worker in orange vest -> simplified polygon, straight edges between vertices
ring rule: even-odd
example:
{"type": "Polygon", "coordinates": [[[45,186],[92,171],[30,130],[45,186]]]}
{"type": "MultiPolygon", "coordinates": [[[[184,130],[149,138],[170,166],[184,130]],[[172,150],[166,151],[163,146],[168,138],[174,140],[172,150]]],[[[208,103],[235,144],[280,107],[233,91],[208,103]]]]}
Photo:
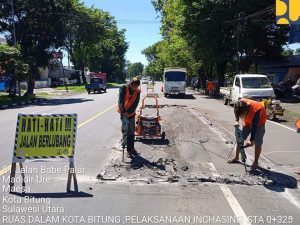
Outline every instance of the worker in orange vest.
{"type": "MultiPolygon", "coordinates": [[[[245,148],[255,145],[255,156],[254,161],[251,167],[253,170],[258,166],[258,162],[262,149],[263,139],[265,132],[265,125],[267,118],[266,110],[261,103],[250,99],[243,98],[239,100],[234,109],[237,124],[241,118],[243,122],[243,129],[242,129],[244,140],[246,140],[251,133],[250,140],[246,143],[245,148]]],[[[233,163],[238,162],[239,158],[239,147],[237,146],[236,150],[236,154],[234,158],[228,161],[228,163],[233,163]]]]}
{"type": "Polygon", "coordinates": [[[300,117],[295,123],[297,130],[298,133],[300,133],[300,117]]]}
{"type": "Polygon", "coordinates": [[[208,81],[207,85],[207,89],[210,97],[214,96],[213,95],[214,88],[214,84],[213,81],[208,81]]]}
{"type": "Polygon", "coordinates": [[[135,123],[136,107],[137,109],[139,103],[140,97],[140,92],[139,88],[140,84],[140,81],[138,77],[134,77],[129,83],[122,86],[119,91],[119,95],[117,111],[120,113],[120,116],[122,124],[122,146],[123,148],[127,147],[127,152],[130,158],[131,157],[137,154],[137,152],[134,147],[134,141],[135,123]]]}

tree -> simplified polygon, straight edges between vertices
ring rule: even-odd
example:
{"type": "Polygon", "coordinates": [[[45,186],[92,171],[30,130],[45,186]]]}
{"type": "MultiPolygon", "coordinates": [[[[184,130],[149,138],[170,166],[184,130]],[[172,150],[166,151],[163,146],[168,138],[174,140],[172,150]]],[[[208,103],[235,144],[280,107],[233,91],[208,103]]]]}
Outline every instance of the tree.
{"type": "MultiPolygon", "coordinates": [[[[97,70],[101,70],[108,73],[111,79],[116,80],[117,78],[124,79],[125,56],[128,46],[125,40],[124,30],[118,30],[115,19],[106,12],[102,10],[91,7],[87,7],[78,0],[14,0],[17,44],[19,44],[22,56],[30,66],[29,87],[28,93],[32,93],[34,86],[34,78],[38,78],[38,67],[43,67],[47,66],[49,61],[52,57],[52,52],[62,48],[68,52],[76,69],[81,70],[83,82],[85,82],[84,71],[86,67],[97,70]]],[[[0,32],[4,33],[8,32],[7,39],[9,44],[12,45],[13,39],[11,21],[11,9],[9,4],[5,4],[0,12],[0,32]]],[[[80,82],[80,76],[77,80],[80,82]]]]}
{"type": "Polygon", "coordinates": [[[130,78],[132,78],[136,76],[141,76],[143,72],[144,68],[144,65],[140,62],[136,62],[138,63],[134,63],[130,65],[129,66],[127,72],[127,76],[130,78]]]}
{"type": "Polygon", "coordinates": [[[299,48],[295,50],[294,54],[296,55],[300,55],[300,48],[299,48]]]}
{"type": "Polygon", "coordinates": [[[11,76],[12,78],[10,87],[9,91],[9,95],[14,96],[15,96],[16,92],[16,83],[27,78],[29,70],[29,65],[25,63],[21,60],[21,56],[20,52],[17,48],[11,47],[7,45],[0,45],[0,77],[6,74],[11,76]]]}
{"type": "MultiPolygon", "coordinates": [[[[38,77],[38,67],[46,67],[49,61],[52,57],[50,50],[62,46],[65,39],[65,33],[63,32],[64,22],[62,19],[61,15],[68,13],[71,9],[73,0],[63,0],[65,1],[57,0],[15,0],[14,3],[16,35],[16,39],[17,43],[20,47],[20,51],[23,58],[30,68],[29,78],[28,76],[29,83],[27,93],[29,94],[33,94],[34,84],[34,79],[38,77]]],[[[0,33],[4,33],[9,32],[7,36],[8,44],[13,45],[13,39],[11,19],[11,6],[6,3],[0,13],[0,33]]]]}
{"type": "Polygon", "coordinates": [[[161,48],[163,44],[162,41],[160,41],[150,46],[142,51],[142,52],[145,56],[148,62],[148,64],[146,68],[145,69],[145,74],[149,75],[155,78],[155,80],[156,80],[163,77],[162,76],[165,65],[163,61],[160,57],[159,53],[163,52],[161,48]]]}
{"type": "Polygon", "coordinates": [[[279,57],[282,51],[282,47],[286,41],[288,29],[283,26],[278,26],[274,24],[275,18],[275,13],[271,10],[275,3],[271,0],[261,1],[257,0],[251,1],[246,0],[234,1],[222,0],[218,1],[202,0],[157,0],[152,2],[157,11],[161,13],[162,21],[162,32],[164,40],[170,40],[174,35],[178,35],[186,41],[196,63],[199,67],[198,71],[204,71],[205,77],[212,75],[213,71],[216,71],[219,82],[222,86],[224,79],[225,72],[230,72],[227,67],[228,63],[240,64],[244,66],[240,68],[245,71],[248,69],[250,62],[255,60],[257,56],[274,57],[279,57]]]}
{"type": "Polygon", "coordinates": [[[293,50],[289,48],[287,49],[285,49],[282,53],[283,56],[290,56],[294,55],[294,50],[293,50]]]}
{"type": "MultiPolygon", "coordinates": [[[[111,28],[107,38],[99,45],[101,49],[102,54],[102,58],[95,61],[91,60],[90,68],[98,68],[103,71],[109,74],[112,81],[125,81],[125,54],[128,48],[128,44],[125,40],[125,30],[118,30],[116,26],[111,28]]],[[[97,57],[98,51],[95,51],[95,57],[97,57]]]]}
{"type": "Polygon", "coordinates": [[[69,53],[73,64],[75,68],[82,71],[82,78],[84,83],[86,83],[84,72],[89,63],[91,56],[96,49],[95,45],[101,41],[102,41],[105,34],[105,30],[104,26],[105,24],[106,14],[100,10],[95,9],[86,7],[83,3],[79,3],[78,1],[73,1],[72,9],[69,13],[62,16],[62,17],[65,22],[65,32],[67,37],[65,41],[64,46],[69,53]]]}
{"type": "Polygon", "coordinates": [[[172,35],[169,40],[165,40],[158,42],[142,51],[146,58],[149,63],[145,70],[147,75],[154,76],[157,78],[162,78],[164,67],[182,67],[188,69],[189,74],[193,75],[197,73],[197,68],[198,66],[193,57],[192,52],[189,48],[187,43],[184,39],[177,35],[172,35]]]}
{"type": "Polygon", "coordinates": [[[99,9],[91,8],[86,7],[83,3],[73,2],[73,11],[64,16],[67,38],[65,42],[65,49],[70,53],[71,59],[76,69],[78,69],[82,71],[83,82],[85,83],[84,69],[87,67],[92,71],[102,71],[108,74],[110,80],[116,80],[119,75],[120,80],[124,79],[125,55],[128,45],[125,41],[124,29],[119,31],[114,18],[107,13],[99,9]]]}

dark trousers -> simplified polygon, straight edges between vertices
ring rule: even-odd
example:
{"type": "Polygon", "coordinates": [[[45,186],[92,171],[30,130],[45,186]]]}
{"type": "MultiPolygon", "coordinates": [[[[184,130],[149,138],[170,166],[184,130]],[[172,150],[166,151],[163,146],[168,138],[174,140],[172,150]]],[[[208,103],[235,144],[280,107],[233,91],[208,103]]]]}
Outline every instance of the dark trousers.
{"type": "Polygon", "coordinates": [[[127,118],[123,117],[121,118],[122,126],[121,130],[122,132],[122,147],[128,146],[127,147],[127,151],[132,151],[130,150],[134,149],[134,141],[135,123],[135,117],[131,118],[127,118]]]}

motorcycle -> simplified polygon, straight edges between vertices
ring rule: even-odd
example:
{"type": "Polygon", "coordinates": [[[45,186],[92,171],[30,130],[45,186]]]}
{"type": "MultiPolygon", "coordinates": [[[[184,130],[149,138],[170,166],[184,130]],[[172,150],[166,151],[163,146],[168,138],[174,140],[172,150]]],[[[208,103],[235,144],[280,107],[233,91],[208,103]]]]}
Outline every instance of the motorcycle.
{"type": "Polygon", "coordinates": [[[262,101],[261,99],[261,104],[265,107],[267,115],[267,118],[270,120],[275,120],[276,118],[276,116],[283,116],[285,109],[284,110],[280,104],[281,103],[280,100],[270,99],[263,99],[262,101]]]}
{"type": "Polygon", "coordinates": [[[297,84],[293,86],[292,89],[293,96],[299,96],[300,98],[300,77],[296,83],[297,84]]]}
{"type": "Polygon", "coordinates": [[[273,86],[274,92],[277,98],[286,98],[292,96],[293,92],[292,85],[290,82],[283,83],[285,82],[281,82],[278,84],[273,84],[273,86]]]}

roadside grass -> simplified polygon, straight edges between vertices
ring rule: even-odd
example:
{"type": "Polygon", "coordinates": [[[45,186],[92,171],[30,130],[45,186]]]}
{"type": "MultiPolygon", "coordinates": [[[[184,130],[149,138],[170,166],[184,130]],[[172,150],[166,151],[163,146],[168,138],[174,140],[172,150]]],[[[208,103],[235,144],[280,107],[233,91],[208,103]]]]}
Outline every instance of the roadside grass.
{"type": "Polygon", "coordinates": [[[16,96],[13,98],[6,93],[0,93],[0,105],[4,105],[16,103],[29,100],[35,99],[35,97],[28,97],[20,96],[16,96]]]}
{"type": "MultiPolygon", "coordinates": [[[[80,85],[68,85],[68,89],[69,91],[80,92],[84,92],[86,91],[85,87],[86,86],[82,84],[80,85]]],[[[115,83],[107,83],[107,88],[116,88],[121,87],[119,86],[123,84],[115,83]]],[[[53,89],[58,90],[64,90],[67,88],[64,86],[58,86],[60,87],[56,87],[53,89]]]]}
{"type": "Polygon", "coordinates": [[[287,110],[284,112],[288,114],[287,115],[291,117],[295,117],[300,118],[300,113],[292,111],[287,110]]]}
{"type": "Polygon", "coordinates": [[[300,113],[294,111],[286,110],[284,112],[284,116],[282,117],[278,116],[277,118],[280,120],[284,120],[281,123],[288,125],[291,127],[295,128],[295,123],[300,117],[300,113]]]}
{"type": "MultiPolygon", "coordinates": [[[[47,92],[39,92],[34,95],[36,96],[29,96],[31,97],[25,96],[15,96],[13,99],[12,97],[7,94],[9,93],[0,92],[0,105],[7,105],[15,103],[18,103],[23,101],[32,100],[36,98],[41,98],[45,97],[46,98],[55,95],[55,92],[51,93],[47,92]]],[[[85,89],[85,85],[81,84],[83,85],[69,85],[68,87],[69,92],[80,93],[87,91],[85,89]]],[[[117,88],[121,86],[123,84],[115,83],[107,83],[107,88],[117,88]]],[[[58,86],[60,87],[56,87],[53,89],[59,91],[63,91],[65,90],[65,86],[58,86]]],[[[24,94],[23,92],[22,95],[24,94]]]]}
{"type": "Polygon", "coordinates": [[[51,95],[52,94],[50,94],[47,92],[40,92],[36,94],[37,98],[39,96],[43,97],[47,97],[51,95]]]}
{"type": "MultiPolygon", "coordinates": [[[[85,89],[85,85],[68,85],[68,90],[70,91],[79,92],[83,92],[87,91],[85,89]]],[[[53,89],[58,90],[66,90],[66,87],[64,86],[58,86],[60,87],[56,87],[53,89]]]]}

